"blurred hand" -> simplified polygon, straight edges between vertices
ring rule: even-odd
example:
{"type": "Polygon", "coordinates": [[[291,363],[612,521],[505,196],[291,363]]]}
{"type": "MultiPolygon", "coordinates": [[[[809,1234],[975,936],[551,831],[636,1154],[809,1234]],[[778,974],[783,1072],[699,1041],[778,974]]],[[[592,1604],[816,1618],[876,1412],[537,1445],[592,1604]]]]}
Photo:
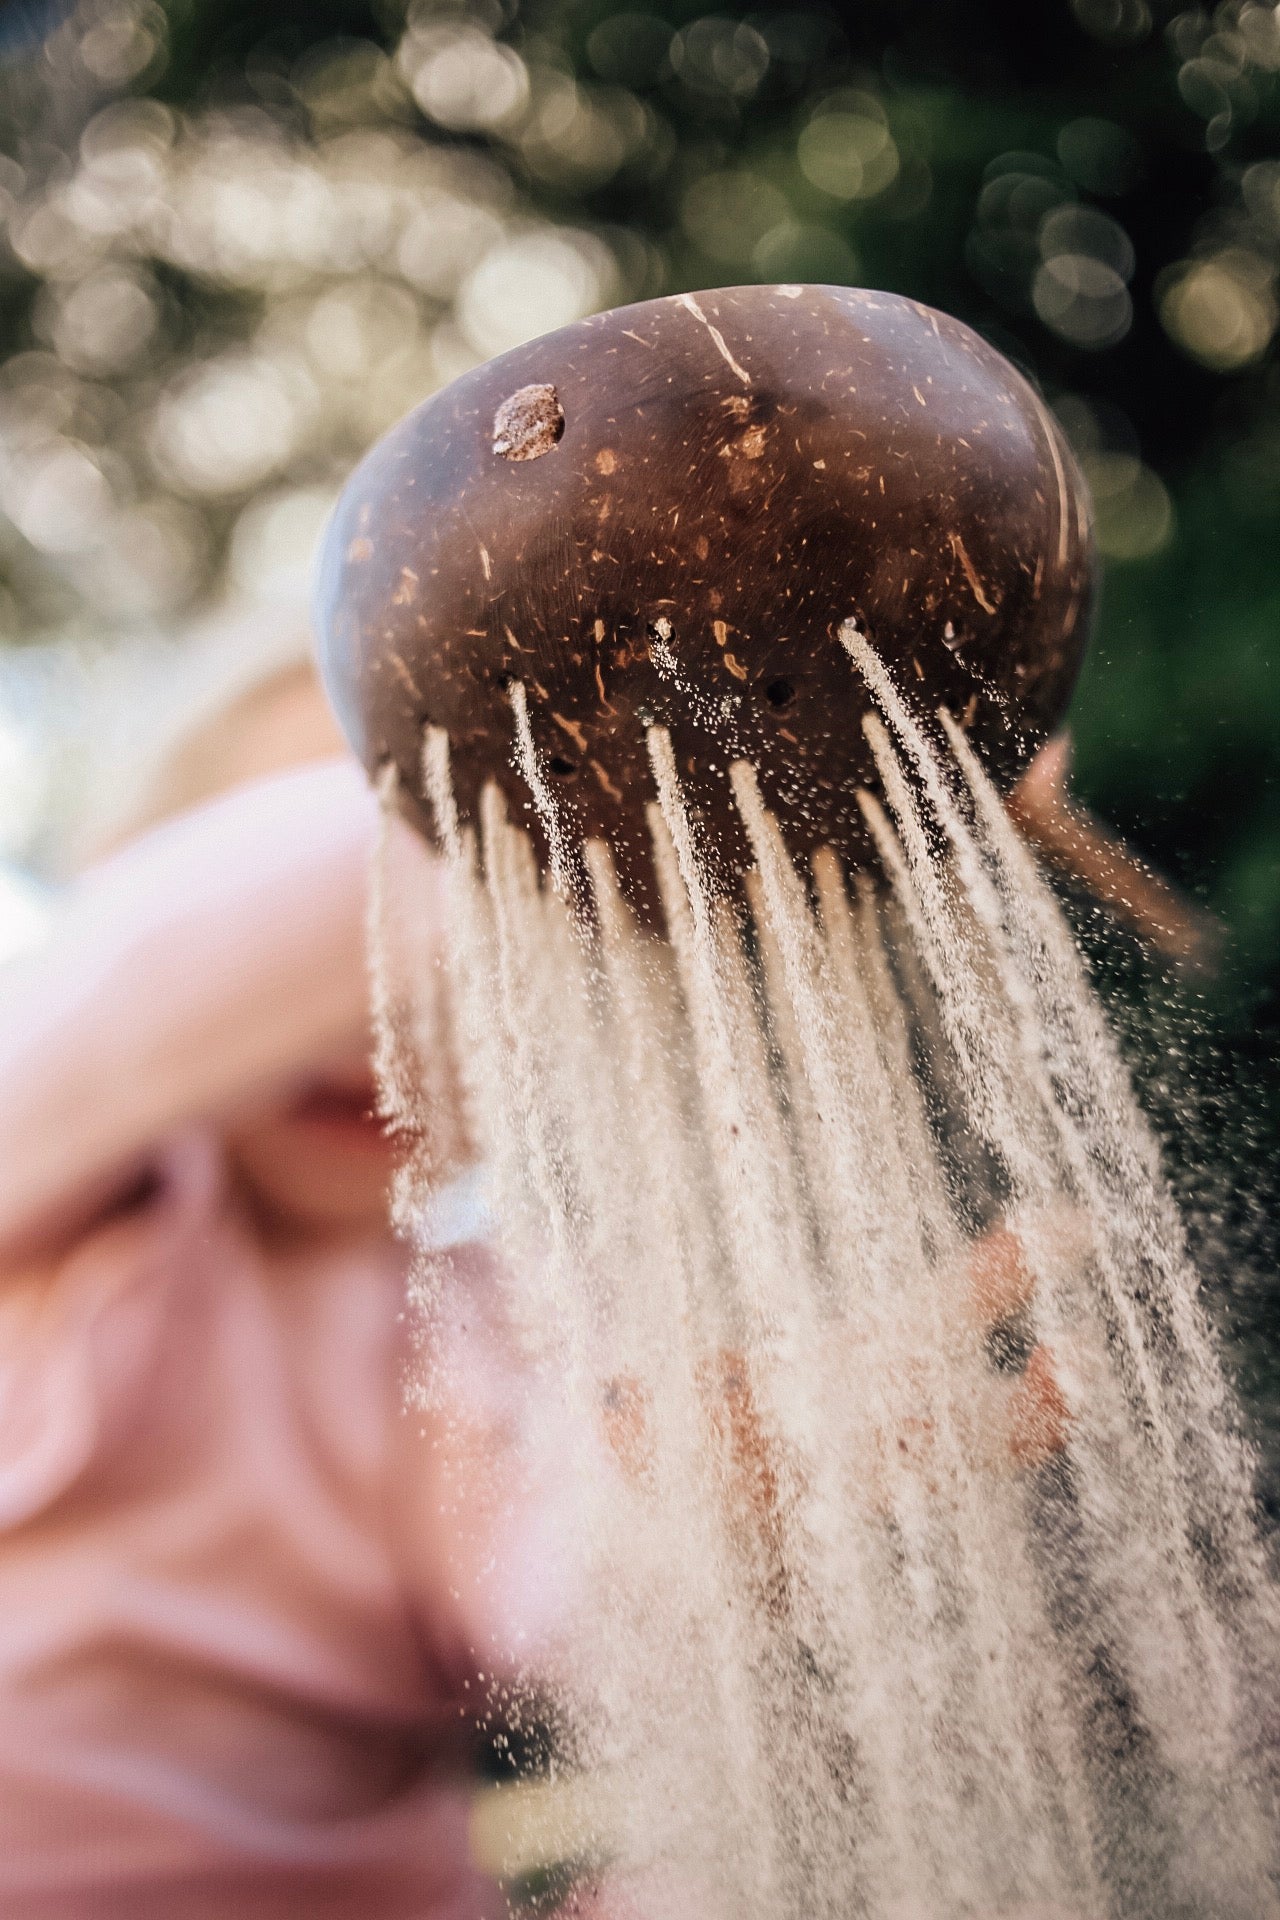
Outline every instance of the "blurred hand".
{"type": "Polygon", "coordinates": [[[1218,922],[1150,868],[1122,839],[1111,833],[1069,794],[1071,743],[1068,735],[1060,734],[1042,747],[1008,797],[1008,811],[1044,859],[1084,886],[1138,936],[1173,961],[1195,968],[1212,967],[1222,943],[1223,931],[1218,922]]]}
{"type": "MultiPolygon", "coordinates": [[[[714,1443],[726,1465],[732,1501],[772,1557],[781,1550],[780,1463],[755,1396],[745,1353],[725,1348],[699,1370],[698,1388],[714,1443]]],[[[1070,1435],[1070,1410],[1049,1348],[1036,1342],[1016,1378],[1007,1381],[995,1373],[974,1402],[960,1437],[968,1455],[989,1471],[1033,1471],[1063,1449],[1070,1435]]],[[[886,1513],[890,1510],[889,1479],[904,1468],[932,1486],[937,1469],[937,1419],[930,1409],[927,1365],[908,1363],[889,1385],[885,1401],[897,1409],[887,1423],[871,1428],[866,1459],[858,1461],[859,1481],[870,1509],[886,1513]]],[[[1017,1318],[1030,1301],[1035,1282],[1021,1237],[1006,1226],[986,1232],[968,1251],[957,1292],[970,1328],[984,1337],[1017,1318]]],[[[611,1451],[629,1481],[640,1486],[651,1476],[655,1455],[652,1395],[634,1375],[618,1375],[605,1384],[602,1394],[602,1426],[611,1451]]]]}

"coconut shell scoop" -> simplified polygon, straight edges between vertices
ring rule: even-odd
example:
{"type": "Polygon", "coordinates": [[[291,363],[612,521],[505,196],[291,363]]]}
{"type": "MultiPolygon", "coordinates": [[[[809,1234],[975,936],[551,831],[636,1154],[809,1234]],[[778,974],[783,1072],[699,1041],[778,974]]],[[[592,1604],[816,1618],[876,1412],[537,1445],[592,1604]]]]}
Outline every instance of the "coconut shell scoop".
{"type": "Polygon", "coordinates": [[[1062,718],[1080,665],[1093,585],[1085,488],[1056,423],[1034,391],[995,350],[957,321],[899,296],[846,288],[769,286],[663,298],[601,314],[534,341],[466,374],[411,413],[361,463],[340,500],[322,554],[317,609],[324,674],[342,724],[371,773],[395,762],[402,807],[431,834],[422,768],[424,727],[447,731],[459,817],[476,819],[481,788],[492,779],[548,854],[517,747],[516,704],[525,707],[537,771],[569,834],[603,837],[638,904],[652,900],[646,804],[654,797],[645,728],[667,727],[685,792],[723,879],[745,866],[748,851],[727,778],[732,761],[749,758],[795,856],[828,842],[853,866],[873,864],[855,789],[875,780],[860,720],[870,700],[837,634],[852,617],[922,714],[947,705],[1005,787],[1062,718]]]}

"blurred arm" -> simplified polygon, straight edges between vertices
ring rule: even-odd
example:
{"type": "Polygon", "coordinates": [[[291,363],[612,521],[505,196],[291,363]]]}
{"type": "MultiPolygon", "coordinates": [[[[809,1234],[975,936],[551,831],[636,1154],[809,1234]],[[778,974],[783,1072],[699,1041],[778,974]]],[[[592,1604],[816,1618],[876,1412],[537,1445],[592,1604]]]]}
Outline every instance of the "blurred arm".
{"type": "Polygon", "coordinates": [[[1172,961],[1193,967],[1211,965],[1221,944],[1221,929],[1217,922],[1149,868],[1119,837],[1110,833],[1090,813],[1071,798],[1068,787],[1070,742],[1063,734],[1041,749],[1009,797],[1010,814],[1046,860],[1080,882],[1134,931],[1172,961]]]}
{"type": "Polygon", "coordinates": [[[145,1168],[150,1150],[174,1127],[197,1117],[220,1116],[301,1072],[368,1024],[362,925],[368,862],[376,828],[376,804],[355,764],[332,762],[255,782],[158,828],[83,876],[56,913],[47,944],[0,982],[0,1246],[28,1249],[58,1240],[145,1168]]]}

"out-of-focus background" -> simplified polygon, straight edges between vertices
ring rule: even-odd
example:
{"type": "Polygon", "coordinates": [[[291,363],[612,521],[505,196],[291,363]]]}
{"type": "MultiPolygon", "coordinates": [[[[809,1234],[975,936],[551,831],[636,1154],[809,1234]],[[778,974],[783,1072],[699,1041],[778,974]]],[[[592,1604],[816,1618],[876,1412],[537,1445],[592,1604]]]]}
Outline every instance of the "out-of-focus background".
{"type": "MultiPolygon", "coordinates": [[[[1280,361],[1280,10],[1259,0],[878,0],[710,9],[691,0],[279,0],[9,0],[0,9],[0,852],[11,861],[0,905],[5,940],[18,940],[39,908],[21,868],[55,873],[109,825],[166,735],[300,635],[310,553],[335,490],[362,449],[411,405],[474,362],[604,305],[684,288],[776,278],[858,283],[904,291],[961,315],[1040,382],[1076,446],[1093,490],[1106,569],[1097,642],[1073,714],[1079,792],[1226,923],[1231,941],[1198,1010],[1219,1062],[1208,1127],[1235,1166],[1235,1222],[1273,1175],[1271,1095],[1280,1091],[1280,361]]],[[[1265,1241],[1275,1213],[1256,1205],[1251,1244],[1265,1241]]]]}

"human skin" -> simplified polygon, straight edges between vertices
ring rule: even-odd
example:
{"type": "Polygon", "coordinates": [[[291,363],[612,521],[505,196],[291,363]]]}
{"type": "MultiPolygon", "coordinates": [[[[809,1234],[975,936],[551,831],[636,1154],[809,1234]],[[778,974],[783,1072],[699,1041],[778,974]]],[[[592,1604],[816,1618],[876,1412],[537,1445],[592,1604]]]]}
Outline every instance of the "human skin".
{"type": "MultiPolygon", "coordinates": [[[[724,1454],[743,1514],[766,1547],[775,1551],[781,1537],[778,1462],[758,1405],[745,1354],[726,1347],[703,1369],[698,1381],[714,1443],[724,1454]]],[[[1070,1408],[1049,1348],[1037,1342],[1015,1382],[1000,1386],[983,1404],[986,1431],[969,1436],[973,1449],[992,1472],[1033,1471],[1062,1451],[1070,1435],[1070,1408]]],[[[975,1239],[964,1258],[957,1289],[962,1311],[972,1330],[983,1336],[1021,1312],[1030,1304],[1036,1281],[1021,1236],[1001,1225],[975,1239]]],[[[624,1374],[606,1383],[601,1396],[601,1428],[627,1478],[642,1483],[649,1472],[654,1449],[648,1388],[636,1377],[624,1374]]],[[[913,1410],[909,1393],[896,1431],[876,1435],[876,1450],[897,1449],[899,1465],[928,1478],[933,1451],[934,1425],[926,1405],[913,1410]]],[[[869,1460],[862,1481],[870,1505],[880,1503],[883,1468],[869,1460]]]]}
{"type": "Polygon", "coordinates": [[[376,829],[376,804],[352,763],[335,762],[250,783],[144,835],[82,876],[56,913],[48,946],[9,976],[0,1024],[0,1248],[11,1254],[71,1239],[112,1196],[142,1174],[154,1144],[193,1119],[219,1122],[246,1179],[268,1211],[299,1225],[368,1223],[383,1215],[391,1160],[354,1061],[367,1051],[367,1001],[362,928],[367,869],[376,829]],[[322,1120],[315,1095],[331,1080],[335,1102],[322,1120]]]}

